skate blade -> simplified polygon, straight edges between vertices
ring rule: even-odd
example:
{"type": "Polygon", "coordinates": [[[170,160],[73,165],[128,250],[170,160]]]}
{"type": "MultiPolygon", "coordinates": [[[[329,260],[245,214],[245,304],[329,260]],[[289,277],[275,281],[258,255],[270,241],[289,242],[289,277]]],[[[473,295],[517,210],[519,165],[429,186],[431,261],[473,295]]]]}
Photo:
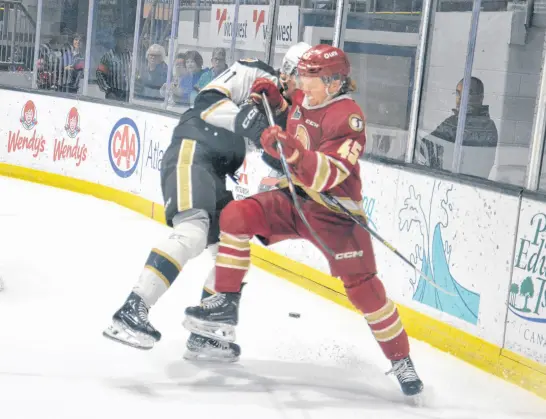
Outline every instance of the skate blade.
{"type": "Polygon", "coordinates": [[[103,336],[111,340],[134,348],[144,350],[149,350],[153,348],[155,340],[149,336],[132,330],[125,326],[119,322],[114,322],[113,324],[103,331],[103,336]]]}
{"type": "Polygon", "coordinates": [[[219,351],[196,351],[186,350],[184,354],[183,353],[183,358],[189,361],[201,362],[206,363],[206,362],[215,363],[233,363],[239,361],[239,356],[236,356],[224,353],[219,353],[219,351]]]}
{"type": "Polygon", "coordinates": [[[231,343],[235,342],[236,338],[235,330],[234,326],[223,323],[205,321],[188,316],[187,315],[182,324],[188,331],[198,334],[202,336],[222,341],[231,343]]]}
{"type": "MultiPolygon", "coordinates": [[[[427,403],[427,391],[426,393],[424,388],[420,393],[413,395],[408,395],[404,396],[405,403],[411,407],[422,408],[426,407],[427,403]]],[[[428,398],[430,398],[430,394],[428,394],[428,398]]]]}

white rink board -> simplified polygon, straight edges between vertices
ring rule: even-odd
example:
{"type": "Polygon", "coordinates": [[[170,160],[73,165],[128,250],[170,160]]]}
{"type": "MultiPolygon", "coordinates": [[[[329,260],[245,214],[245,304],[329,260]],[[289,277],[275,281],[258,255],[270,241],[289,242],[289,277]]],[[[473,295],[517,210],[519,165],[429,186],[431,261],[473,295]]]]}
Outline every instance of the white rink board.
{"type": "MultiPolygon", "coordinates": [[[[374,243],[380,275],[394,300],[502,347],[511,268],[519,198],[452,182],[438,181],[433,178],[370,162],[361,162],[364,187],[364,206],[373,227],[407,256],[414,254],[413,258],[421,268],[424,251],[432,262],[433,276],[462,295],[453,300],[447,299],[418,278],[379,243],[374,243]],[[421,203],[422,209],[404,209],[407,199],[412,197],[408,203],[421,203]],[[442,308],[431,307],[431,301],[442,300],[442,308]],[[411,230],[404,230],[404,219],[411,230]],[[420,234],[421,225],[426,233],[420,234]]],[[[178,118],[118,107],[23,92],[2,91],[0,135],[0,162],[56,173],[108,186],[140,196],[162,205],[159,171],[162,155],[169,142],[178,118]],[[43,150],[37,153],[29,149],[8,152],[9,138],[13,133],[30,137],[35,133],[43,142],[43,150]],[[78,146],[72,157],[56,159],[54,142],[65,139],[65,145],[78,146]],[[28,130],[21,121],[24,106],[31,99],[37,112],[30,113],[28,130]],[[66,122],[73,106],[77,109],[78,122],[74,129],[66,122]],[[85,159],[78,159],[85,146],[85,159]]],[[[262,179],[275,176],[261,161],[260,152],[251,152],[241,173],[240,185],[228,184],[238,199],[268,188],[262,179]]],[[[322,271],[329,272],[325,259],[316,248],[300,240],[294,240],[271,247],[277,252],[322,271]]],[[[510,330],[508,342],[512,347],[525,344],[516,333],[510,330]]],[[[524,355],[544,360],[531,350],[522,350],[524,355]]],[[[524,219],[533,216],[523,214],[521,224],[526,226],[524,219]]]]}
{"type": "Polygon", "coordinates": [[[449,295],[436,289],[386,249],[379,250],[382,245],[376,244],[379,269],[393,299],[403,304],[497,345],[502,346],[511,263],[518,208],[518,197],[434,178],[402,170],[393,170],[389,167],[365,162],[363,169],[367,199],[375,199],[375,221],[379,232],[439,286],[454,295],[449,295]],[[377,182],[370,181],[374,176],[377,182]]]}
{"type": "Polygon", "coordinates": [[[107,107],[103,105],[81,101],[17,92],[3,92],[0,106],[3,122],[0,126],[0,137],[3,145],[0,155],[0,161],[12,164],[64,175],[112,187],[119,190],[140,194],[142,168],[138,165],[142,158],[146,126],[152,128],[156,115],[117,107],[107,107]],[[9,140],[18,134],[22,137],[39,139],[39,150],[35,151],[34,141],[21,143],[15,150],[9,140]],[[65,145],[72,148],[67,157],[61,158],[55,153],[56,145],[64,140],[65,145]],[[75,129],[66,128],[68,115],[72,108],[76,109],[78,122],[75,129]],[[22,122],[25,107],[29,107],[35,109],[30,125],[22,122]],[[79,155],[78,147],[85,150],[85,160],[72,157],[79,155]]]}
{"type": "Polygon", "coordinates": [[[513,261],[514,266],[508,301],[508,312],[505,344],[505,348],[511,350],[546,366],[546,203],[523,198],[520,215],[516,249],[513,261]]]}
{"type": "Polygon", "coordinates": [[[141,177],[141,195],[145,198],[154,202],[163,204],[163,199],[160,186],[160,168],[164,152],[170,143],[172,137],[172,133],[177,123],[176,118],[158,115],[148,115],[145,125],[144,137],[142,143],[143,153],[139,163],[139,170],[141,177]]]}

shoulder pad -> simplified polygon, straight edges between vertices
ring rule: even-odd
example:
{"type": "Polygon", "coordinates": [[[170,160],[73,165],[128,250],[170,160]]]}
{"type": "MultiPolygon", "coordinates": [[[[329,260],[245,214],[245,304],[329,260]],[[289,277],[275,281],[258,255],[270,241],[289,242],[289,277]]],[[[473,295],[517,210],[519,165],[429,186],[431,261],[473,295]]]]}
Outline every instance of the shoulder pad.
{"type": "Polygon", "coordinates": [[[252,68],[257,68],[272,75],[276,77],[277,73],[274,68],[262,61],[257,59],[253,59],[245,58],[247,59],[242,59],[238,60],[238,63],[244,66],[252,68]]]}

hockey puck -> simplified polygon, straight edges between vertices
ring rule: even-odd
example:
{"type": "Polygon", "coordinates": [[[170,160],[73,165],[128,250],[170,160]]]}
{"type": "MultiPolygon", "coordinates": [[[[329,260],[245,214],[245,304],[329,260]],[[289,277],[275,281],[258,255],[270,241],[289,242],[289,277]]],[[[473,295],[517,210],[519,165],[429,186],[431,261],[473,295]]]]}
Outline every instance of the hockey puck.
{"type": "Polygon", "coordinates": [[[299,313],[291,312],[289,313],[289,317],[296,318],[300,318],[301,315],[299,313]]]}

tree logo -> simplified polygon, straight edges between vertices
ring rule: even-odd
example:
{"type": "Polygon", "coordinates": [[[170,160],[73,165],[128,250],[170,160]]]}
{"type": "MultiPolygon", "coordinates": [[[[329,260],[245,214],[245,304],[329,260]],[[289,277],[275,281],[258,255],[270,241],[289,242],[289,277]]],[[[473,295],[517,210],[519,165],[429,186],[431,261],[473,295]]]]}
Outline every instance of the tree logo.
{"type": "Polygon", "coordinates": [[[517,316],[527,321],[535,323],[546,323],[546,238],[543,237],[543,233],[546,232],[546,214],[542,213],[537,213],[531,218],[530,225],[534,230],[531,237],[521,237],[515,255],[514,268],[520,271],[514,271],[513,279],[509,289],[508,307],[511,312],[517,316]],[[514,281],[514,277],[522,277],[525,276],[519,285],[514,281]],[[517,272],[524,273],[520,276],[515,274],[517,272]]]}
{"type": "Polygon", "coordinates": [[[537,278],[537,286],[535,286],[532,276],[527,276],[521,283],[520,285],[514,282],[510,285],[509,304],[510,310],[517,316],[531,322],[540,323],[546,323],[546,318],[535,317],[540,315],[546,306],[546,279],[537,278]]]}

